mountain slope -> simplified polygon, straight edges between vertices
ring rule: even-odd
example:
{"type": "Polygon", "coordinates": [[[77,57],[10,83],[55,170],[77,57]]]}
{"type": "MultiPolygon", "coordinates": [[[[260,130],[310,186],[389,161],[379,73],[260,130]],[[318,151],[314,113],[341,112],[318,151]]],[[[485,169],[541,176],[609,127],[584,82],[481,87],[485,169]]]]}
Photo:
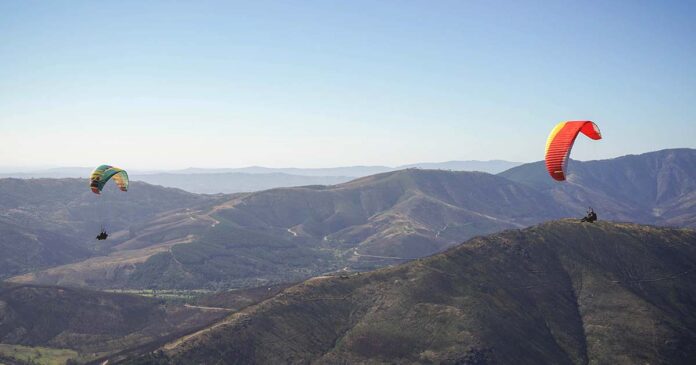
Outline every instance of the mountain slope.
{"type": "Polygon", "coordinates": [[[103,219],[111,225],[113,230],[118,230],[154,217],[159,213],[187,207],[192,208],[203,203],[214,201],[212,197],[188,193],[177,189],[159,187],[138,182],[132,182],[127,193],[120,192],[113,184],[108,184],[101,195],[95,195],[88,188],[87,179],[0,179],[0,217],[8,221],[26,225],[34,225],[63,231],[76,232],[94,228],[103,219]]]}
{"type": "Polygon", "coordinates": [[[566,364],[602,363],[622,364],[653,363],[687,364],[696,356],[696,233],[692,231],[613,223],[583,224],[571,221],[557,221],[522,230],[514,230],[475,239],[438,255],[399,266],[344,278],[332,277],[316,278],[289,289],[272,299],[246,309],[209,328],[166,345],[165,353],[135,360],[130,363],[207,363],[214,360],[219,364],[263,363],[370,364],[395,363],[491,364],[498,363],[535,364],[543,363],[566,364]]]}
{"type": "Polygon", "coordinates": [[[128,284],[138,286],[156,283],[162,287],[176,285],[182,287],[211,286],[254,286],[269,282],[284,282],[300,280],[329,271],[342,270],[365,270],[435,253],[457,242],[464,237],[532,224],[547,218],[563,216],[564,211],[556,206],[545,205],[543,197],[526,187],[492,175],[475,173],[416,170],[404,170],[377,175],[330,187],[305,187],[276,189],[239,196],[214,208],[210,216],[221,222],[190,243],[176,246],[136,267],[128,284]],[[535,208],[541,208],[542,214],[531,214],[535,208]]]}
{"type": "Polygon", "coordinates": [[[332,187],[310,187],[287,189],[276,189],[248,195],[217,209],[217,217],[246,227],[273,233],[291,234],[293,238],[325,242],[330,246],[351,248],[356,247],[363,253],[374,255],[412,257],[430,254],[457,242],[460,238],[534,223],[566,213],[563,207],[549,204],[542,195],[521,185],[484,173],[408,169],[366,177],[332,187]],[[410,245],[409,241],[422,241],[417,245],[410,245]]]}
{"type": "Polygon", "coordinates": [[[590,161],[585,162],[573,161],[569,163],[569,175],[565,183],[557,183],[549,178],[543,162],[522,165],[504,172],[499,175],[542,191],[559,201],[567,204],[590,205],[598,209],[601,217],[647,223],[696,227],[696,153],[695,149],[671,149],[636,155],[630,155],[608,160],[590,161]]]}
{"type": "Polygon", "coordinates": [[[466,238],[508,228],[521,227],[568,214],[568,210],[550,201],[532,189],[501,177],[483,173],[409,169],[366,177],[339,185],[283,188],[225,197],[225,201],[207,209],[174,212],[130,230],[128,239],[115,246],[110,258],[96,258],[12,279],[17,282],[104,287],[173,287],[177,288],[255,286],[265,283],[296,281],[329,271],[370,269],[438,252],[466,238]]]}
{"type": "MultiPolygon", "coordinates": [[[[135,223],[122,222],[123,230],[114,232],[107,242],[109,250],[102,250],[104,256],[85,258],[84,253],[74,252],[81,259],[74,263],[51,261],[63,265],[13,278],[16,282],[86,286],[100,288],[222,288],[254,286],[300,280],[331,271],[362,271],[406,261],[439,252],[467,238],[511,228],[520,228],[551,219],[582,216],[587,205],[593,206],[602,219],[693,227],[696,214],[694,150],[667,150],[637,156],[583,163],[571,162],[569,181],[561,184],[552,181],[540,163],[521,166],[497,176],[483,173],[409,169],[369,176],[338,185],[285,188],[236,195],[198,196],[171,189],[194,201],[195,207],[163,212],[135,223]]],[[[44,267],[41,259],[18,267],[22,270],[44,267]]],[[[67,239],[66,245],[85,247],[67,239]]],[[[31,234],[23,234],[28,243],[31,234]]]]}
{"type": "Polygon", "coordinates": [[[522,163],[499,160],[480,161],[472,160],[470,161],[451,161],[436,163],[419,163],[400,166],[399,169],[410,168],[435,169],[461,171],[477,171],[495,174],[505,171],[521,164],[522,163]]]}
{"type": "Polygon", "coordinates": [[[13,223],[8,223],[0,220],[0,274],[0,278],[19,274],[29,271],[41,269],[47,267],[64,264],[89,257],[92,253],[85,248],[75,244],[70,238],[60,233],[29,227],[23,227],[13,223]]]}
{"type": "Polygon", "coordinates": [[[224,316],[224,312],[207,310],[166,304],[163,301],[130,295],[97,292],[78,289],[52,287],[4,285],[0,283],[0,343],[35,347],[39,346],[60,349],[73,349],[81,355],[83,361],[160,341],[162,337],[181,335],[206,325],[224,316]]]}
{"type": "MultiPolygon", "coordinates": [[[[195,208],[214,202],[217,198],[187,193],[176,189],[158,187],[137,182],[132,182],[129,193],[121,193],[111,183],[100,197],[89,191],[86,179],[0,179],[0,273],[0,278],[38,269],[72,262],[86,258],[98,252],[107,252],[108,248],[104,243],[97,245],[94,237],[98,232],[101,224],[106,223],[110,232],[125,230],[120,239],[127,239],[129,235],[140,229],[139,225],[165,212],[186,207],[195,208]]],[[[107,244],[112,244],[120,241],[117,234],[107,244]]]]}

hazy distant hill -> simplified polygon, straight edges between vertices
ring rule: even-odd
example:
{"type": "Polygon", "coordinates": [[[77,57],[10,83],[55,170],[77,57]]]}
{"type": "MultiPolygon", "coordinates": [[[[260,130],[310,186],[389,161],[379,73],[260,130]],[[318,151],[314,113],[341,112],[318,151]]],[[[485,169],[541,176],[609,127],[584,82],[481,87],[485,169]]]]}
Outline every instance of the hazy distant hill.
{"type": "Polygon", "coordinates": [[[498,173],[519,165],[522,163],[499,160],[481,161],[473,160],[463,161],[431,162],[408,164],[395,167],[381,166],[353,166],[329,168],[271,168],[258,166],[254,166],[242,168],[222,169],[210,169],[192,168],[176,171],[176,173],[189,173],[193,174],[202,173],[227,173],[236,172],[241,173],[260,174],[279,173],[295,175],[324,177],[328,176],[341,177],[361,177],[409,168],[435,169],[461,171],[476,171],[492,173],[498,173]]]}
{"type": "Polygon", "coordinates": [[[281,187],[288,187],[310,185],[332,185],[349,181],[352,177],[340,176],[305,176],[282,173],[251,173],[229,172],[220,172],[218,173],[193,173],[189,174],[171,173],[164,173],[133,175],[132,179],[146,182],[152,184],[177,188],[191,192],[212,194],[221,193],[251,192],[281,187]]]}
{"type": "Polygon", "coordinates": [[[350,364],[435,363],[444,364],[659,364],[689,364],[696,358],[696,235],[693,231],[614,223],[583,224],[576,221],[557,221],[530,228],[477,238],[439,255],[391,268],[343,277],[316,278],[286,290],[274,298],[246,309],[207,329],[163,346],[165,353],[134,360],[130,364],[181,364],[202,363],[233,364],[277,364],[281,363],[350,364]]]}
{"type": "Polygon", "coordinates": [[[586,162],[570,161],[567,182],[559,183],[549,178],[543,162],[522,165],[501,173],[500,176],[525,184],[545,193],[560,202],[580,206],[592,206],[607,218],[646,223],[696,227],[696,149],[671,149],[636,155],[630,155],[612,159],[586,162]]]}
{"type": "Polygon", "coordinates": [[[192,174],[211,173],[235,173],[258,174],[285,174],[299,176],[330,177],[359,177],[396,170],[392,167],[382,166],[351,166],[341,167],[319,168],[273,168],[258,166],[251,166],[240,168],[220,168],[216,169],[196,168],[191,168],[175,171],[173,173],[188,173],[192,174]]]}
{"type": "Polygon", "coordinates": [[[92,171],[92,168],[84,167],[56,167],[58,168],[34,169],[23,169],[19,171],[14,171],[6,169],[0,170],[0,178],[21,178],[25,179],[38,178],[88,178],[92,171]]]}
{"type": "Polygon", "coordinates": [[[399,169],[408,168],[434,169],[458,171],[477,171],[495,174],[502,172],[514,167],[521,165],[523,163],[500,160],[492,160],[488,161],[452,161],[437,163],[419,163],[400,166],[399,169]]]}
{"type": "MultiPolygon", "coordinates": [[[[132,348],[137,348],[153,343],[155,347],[161,341],[174,336],[180,336],[197,329],[223,317],[227,312],[186,307],[179,305],[166,304],[160,300],[130,295],[96,292],[81,289],[0,284],[0,343],[35,347],[39,346],[60,349],[68,349],[76,351],[81,361],[90,360],[132,348]]],[[[0,355],[13,355],[0,349],[0,355]]]]}
{"type": "MultiPolygon", "coordinates": [[[[215,194],[220,193],[252,192],[281,187],[288,187],[310,185],[332,185],[346,182],[355,178],[407,168],[419,168],[461,171],[477,171],[497,173],[518,165],[520,163],[498,160],[490,161],[453,161],[438,163],[423,163],[406,165],[397,167],[377,166],[354,166],[330,168],[271,168],[255,166],[240,168],[192,168],[170,171],[153,171],[129,170],[129,175],[132,181],[142,181],[152,184],[183,189],[190,192],[215,194]]],[[[0,173],[0,177],[29,178],[86,178],[91,172],[91,168],[81,167],[66,167],[32,171],[4,172],[0,173]]]]}
{"type": "Polygon", "coordinates": [[[251,167],[235,169],[198,169],[194,168],[165,173],[132,174],[133,179],[153,184],[178,188],[195,193],[222,193],[253,192],[282,187],[290,187],[310,185],[333,185],[343,183],[358,177],[362,177],[409,168],[433,169],[459,171],[478,171],[492,173],[498,173],[519,165],[520,163],[498,160],[490,161],[453,161],[438,163],[425,163],[406,165],[393,168],[382,166],[360,166],[329,168],[303,169],[297,168],[277,168],[251,167]]]}

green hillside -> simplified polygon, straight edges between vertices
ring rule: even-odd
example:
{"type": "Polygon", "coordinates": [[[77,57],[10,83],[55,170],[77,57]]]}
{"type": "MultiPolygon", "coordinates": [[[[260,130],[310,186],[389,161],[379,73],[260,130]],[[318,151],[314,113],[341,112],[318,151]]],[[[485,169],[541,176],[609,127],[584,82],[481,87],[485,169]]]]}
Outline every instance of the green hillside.
{"type": "Polygon", "coordinates": [[[625,364],[652,363],[686,364],[696,357],[696,271],[696,232],[687,230],[614,223],[583,224],[571,221],[556,221],[521,230],[515,230],[473,239],[444,253],[396,267],[351,276],[316,278],[288,289],[274,298],[246,309],[209,329],[166,345],[164,353],[134,360],[130,363],[159,363],[276,364],[280,363],[353,364],[427,363],[458,364],[511,363],[520,364],[575,364],[598,363],[625,364]]]}

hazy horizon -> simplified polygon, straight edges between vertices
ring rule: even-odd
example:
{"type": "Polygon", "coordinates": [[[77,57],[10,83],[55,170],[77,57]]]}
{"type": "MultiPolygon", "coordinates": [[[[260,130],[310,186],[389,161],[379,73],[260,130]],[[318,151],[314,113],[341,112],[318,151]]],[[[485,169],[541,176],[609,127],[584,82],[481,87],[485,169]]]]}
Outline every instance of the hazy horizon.
{"type": "MultiPolygon", "coordinates": [[[[336,165],[319,166],[315,167],[303,166],[274,166],[258,165],[230,166],[190,166],[178,168],[159,168],[155,167],[135,168],[130,170],[140,173],[147,172],[174,172],[192,169],[211,170],[219,169],[224,170],[230,169],[231,170],[255,168],[280,169],[316,170],[327,169],[339,169],[343,168],[370,167],[403,168],[411,165],[428,164],[441,164],[461,162],[490,163],[501,162],[505,163],[524,164],[542,161],[543,159],[531,161],[513,161],[498,159],[492,159],[488,160],[458,160],[436,161],[426,161],[414,162],[398,165],[376,164],[336,165]]],[[[10,173],[37,172],[42,170],[59,169],[89,169],[94,166],[72,166],[50,165],[30,165],[16,166],[0,165],[0,173],[10,173]]],[[[572,160],[581,161],[583,162],[588,161],[610,159],[624,156],[626,155],[619,155],[604,158],[592,159],[580,159],[573,157],[572,160]]],[[[635,153],[634,155],[638,155],[651,152],[660,151],[658,150],[654,150],[635,153]]],[[[667,149],[693,149],[690,147],[675,147],[667,149]]]]}
{"type": "MultiPolygon", "coordinates": [[[[496,159],[490,160],[459,160],[437,161],[425,161],[409,163],[401,165],[396,165],[376,164],[372,165],[364,164],[349,165],[309,167],[305,166],[275,166],[255,165],[233,166],[209,166],[205,167],[197,166],[191,166],[179,168],[165,169],[159,169],[155,167],[137,168],[130,170],[141,171],[177,171],[193,169],[213,170],[216,169],[238,169],[257,168],[280,169],[331,169],[340,168],[363,167],[378,167],[397,168],[411,165],[424,164],[442,164],[454,162],[474,162],[489,163],[498,162],[517,163],[522,164],[536,161],[523,162],[519,161],[511,161],[496,159]]],[[[47,169],[74,169],[93,168],[93,166],[72,166],[50,165],[34,165],[12,166],[6,166],[0,165],[0,172],[10,172],[33,171],[47,169]],[[13,169],[19,169],[17,170],[9,171],[13,169]]]]}
{"type": "MultiPolygon", "coordinates": [[[[441,164],[459,162],[469,162],[490,163],[499,162],[520,164],[524,164],[538,162],[544,159],[540,158],[532,161],[513,161],[500,159],[480,160],[461,160],[429,161],[411,162],[399,165],[377,164],[334,165],[318,166],[272,166],[255,164],[253,165],[231,166],[191,166],[171,168],[160,168],[153,166],[129,169],[138,173],[149,172],[173,172],[194,169],[210,170],[219,169],[223,170],[230,169],[230,170],[254,168],[283,169],[313,170],[349,168],[360,167],[375,167],[398,168],[406,167],[411,165],[428,164],[441,164]]],[[[4,165],[0,165],[0,173],[13,173],[38,172],[42,170],[59,169],[89,169],[94,166],[40,165],[24,165],[18,166],[4,165]]],[[[584,162],[588,161],[609,159],[616,158],[628,155],[638,155],[668,149],[694,149],[691,147],[674,147],[664,149],[650,150],[634,153],[623,154],[615,156],[587,159],[581,159],[573,156],[572,160],[580,161],[584,162]]]]}

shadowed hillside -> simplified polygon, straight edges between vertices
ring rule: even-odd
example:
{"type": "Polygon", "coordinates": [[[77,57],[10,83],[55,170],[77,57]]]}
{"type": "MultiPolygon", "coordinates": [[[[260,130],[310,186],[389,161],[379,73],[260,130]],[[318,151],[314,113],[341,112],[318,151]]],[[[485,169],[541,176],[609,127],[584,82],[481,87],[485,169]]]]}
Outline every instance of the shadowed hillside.
{"type": "Polygon", "coordinates": [[[7,222],[0,219],[0,278],[6,277],[44,268],[76,261],[89,257],[91,253],[88,249],[75,243],[72,236],[49,230],[7,222]]]}
{"type": "Polygon", "coordinates": [[[395,267],[343,278],[331,277],[316,278],[288,289],[274,298],[237,313],[208,329],[165,345],[163,354],[150,356],[130,363],[256,363],[263,364],[296,363],[337,364],[435,363],[450,364],[540,363],[569,364],[601,363],[624,364],[650,363],[688,364],[696,355],[696,233],[692,231],[613,223],[584,224],[571,221],[556,221],[537,226],[473,239],[442,254],[395,267]]]}
{"type": "Polygon", "coordinates": [[[167,305],[163,301],[130,295],[105,293],[69,288],[5,285],[0,285],[0,342],[4,348],[0,348],[0,355],[11,356],[12,352],[2,351],[12,345],[19,345],[33,348],[38,346],[46,348],[71,350],[77,353],[81,362],[129,349],[142,347],[170,336],[181,335],[210,323],[224,316],[225,312],[205,310],[181,306],[167,305]]]}

